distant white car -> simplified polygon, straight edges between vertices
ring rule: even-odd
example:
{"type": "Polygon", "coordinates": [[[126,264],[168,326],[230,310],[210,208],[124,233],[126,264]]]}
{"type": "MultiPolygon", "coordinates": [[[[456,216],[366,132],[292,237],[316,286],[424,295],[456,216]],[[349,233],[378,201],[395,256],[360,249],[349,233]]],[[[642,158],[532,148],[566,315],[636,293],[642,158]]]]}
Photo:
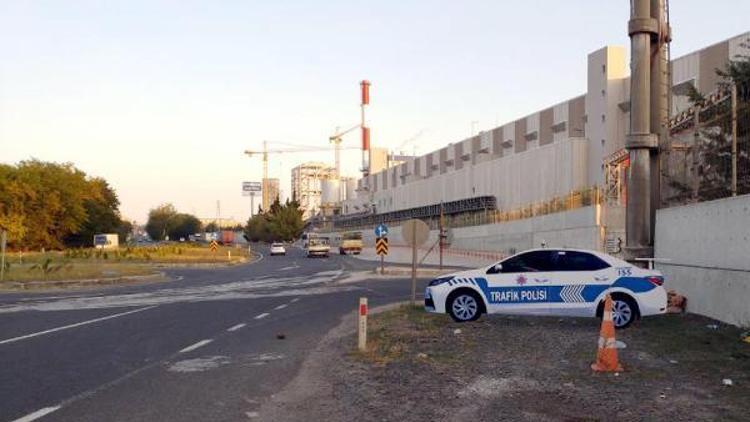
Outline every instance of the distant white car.
{"type": "Polygon", "coordinates": [[[447,313],[457,322],[473,321],[485,313],[601,317],[605,293],[611,293],[613,301],[613,321],[616,328],[625,328],[639,317],[666,313],[667,295],[663,287],[664,277],[659,271],[642,269],[617,258],[594,251],[566,249],[537,249],[523,252],[490,266],[439,277],[430,282],[425,293],[425,307],[428,312],[447,313]]]}
{"type": "Polygon", "coordinates": [[[271,244],[270,250],[270,254],[271,256],[278,255],[285,255],[286,253],[285,247],[283,243],[275,242],[271,244]]]}

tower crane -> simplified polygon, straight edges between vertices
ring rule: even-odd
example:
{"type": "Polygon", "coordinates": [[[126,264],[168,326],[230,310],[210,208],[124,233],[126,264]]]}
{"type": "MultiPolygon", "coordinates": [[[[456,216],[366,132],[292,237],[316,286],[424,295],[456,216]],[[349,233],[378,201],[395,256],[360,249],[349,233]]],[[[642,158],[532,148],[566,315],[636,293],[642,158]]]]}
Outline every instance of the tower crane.
{"type": "MultiPolygon", "coordinates": [[[[342,132],[339,127],[337,127],[335,133],[329,137],[329,142],[334,144],[335,164],[336,174],[339,178],[341,174],[340,159],[340,154],[342,138],[345,135],[361,127],[362,125],[358,124],[342,132]]],[[[353,148],[347,148],[350,149],[355,149],[353,148]]]]}

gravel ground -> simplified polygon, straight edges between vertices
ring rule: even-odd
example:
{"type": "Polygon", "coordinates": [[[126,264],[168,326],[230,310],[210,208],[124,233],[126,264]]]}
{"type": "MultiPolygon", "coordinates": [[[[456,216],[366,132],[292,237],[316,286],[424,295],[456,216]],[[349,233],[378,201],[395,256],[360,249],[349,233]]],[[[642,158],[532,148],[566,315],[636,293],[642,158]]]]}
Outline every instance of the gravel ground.
{"type": "Polygon", "coordinates": [[[297,379],[266,408],[267,420],[350,420],[355,417],[360,421],[487,420],[747,420],[750,407],[750,344],[740,342],[740,329],[694,315],[669,315],[644,320],[623,331],[618,331],[618,339],[627,345],[618,351],[625,371],[619,374],[596,374],[589,369],[596,352],[599,321],[590,319],[491,316],[474,323],[456,324],[444,316],[435,316],[407,307],[398,307],[371,317],[369,349],[364,353],[354,352],[353,317],[348,317],[313,353],[297,379]],[[723,386],[723,379],[732,379],[733,386],[723,386]]]}

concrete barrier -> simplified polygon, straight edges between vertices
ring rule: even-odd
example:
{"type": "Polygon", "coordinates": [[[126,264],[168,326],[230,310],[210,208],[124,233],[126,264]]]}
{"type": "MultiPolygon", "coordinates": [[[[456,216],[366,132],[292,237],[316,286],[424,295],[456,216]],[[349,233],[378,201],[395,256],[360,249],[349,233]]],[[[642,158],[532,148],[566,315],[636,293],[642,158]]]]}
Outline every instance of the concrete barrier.
{"type": "Polygon", "coordinates": [[[750,194],[736,197],[658,210],[656,222],[655,257],[660,260],[655,266],[665,274],[665,288],[676,290],[687,297],[687,308],[689,312],[705,315],[725,322],[741,326],[750,326],[750,194]]]}

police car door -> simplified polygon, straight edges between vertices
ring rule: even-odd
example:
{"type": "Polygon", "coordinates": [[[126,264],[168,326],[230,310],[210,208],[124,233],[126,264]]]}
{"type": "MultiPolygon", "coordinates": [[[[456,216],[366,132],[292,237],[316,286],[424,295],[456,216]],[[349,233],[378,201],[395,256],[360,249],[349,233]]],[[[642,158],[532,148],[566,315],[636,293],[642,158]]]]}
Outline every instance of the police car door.
{"type": "Polygon", "coordinates": [[[553,269],[548,296],[550,304],[550,313],[557,315],[582,316],[590,316],[596,305],[595,301],[599,294],[612,283],[609,265],[595,255],[581,251],[555,251],[556,255],[552,257],[553,269]]]}
{"type": "Polygon", "coordinates": [[[521,314],[548,314],[548,286],[551,275],[547,270],[550,264],[551,250],[538,250],[523,253],[507,259],[501,263],[500,271],[491,267],[486,276],[488,285],[485,292],[488,302],[488,311],[494,313],[521,314]]]}

